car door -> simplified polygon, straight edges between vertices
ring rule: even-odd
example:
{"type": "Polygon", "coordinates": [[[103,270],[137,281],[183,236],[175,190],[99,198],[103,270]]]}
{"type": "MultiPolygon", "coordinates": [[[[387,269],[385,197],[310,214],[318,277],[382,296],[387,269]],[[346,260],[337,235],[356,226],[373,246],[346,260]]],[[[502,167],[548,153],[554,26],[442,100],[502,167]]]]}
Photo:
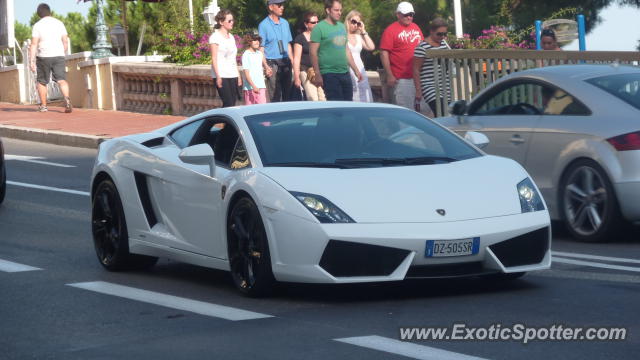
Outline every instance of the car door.
{"type": "Polygon", "coordinates": [[[556,196],[552,170],[558,168],[555,166],[560,154],[564,154],[579,141],[590,138],[595,138],[588,129],[597,129],[601,124],[591,117],[592,111],[581,102],[563,89],[550,84],[544,84],[543,95],[544,110],[539,122],[534,130],[525,167],[534,179],[542,194],[548,202],[554,200],[556,196]]]}
{"type": "Polygon", "coordinates": [[[542,89],[540,85],[531,81],[517,80],[499,85],[471,103],[468,114],[460,117],[452,129],[462,135],[467,131],[478,131],[483,133],[489,138],[490,143],[484,150],[490,154],[511,158],[523,165],[525,164],[533,129],[540,118],[542,111],[542,89]]]}
{"type": "Polygon", "coordinates": [[[179,155],[184,147],[205,143],[210,144],[215,152],[219,151],[220,155],[216,154],[216,159],[231,153],[238,139],[238,134],[229,118],[208,118],[199,120],[200,125],[185,126],[176,130],[169,135],[175,146],[164,147],[157,155],[165,161],[162,173],[156,176],[160,181],[151,184],[151,190],[158,203],[160,214],[168,232],[173,236],[173,242],[171,246],[184,251],[223,259],[227,258],[225,239],[224,235],[225,229],[222,196],[223,181],[229,176],[229,160],[225,163],[216,161],[215,177],[211,177],[209,166],[189,164],[181,161],[179,155]],[[222,147],[223,140],[231,144],[231,150],[222,147]],[[225,133],[229,138],[223,139],[222,128],[230,129],[225,133]]]}

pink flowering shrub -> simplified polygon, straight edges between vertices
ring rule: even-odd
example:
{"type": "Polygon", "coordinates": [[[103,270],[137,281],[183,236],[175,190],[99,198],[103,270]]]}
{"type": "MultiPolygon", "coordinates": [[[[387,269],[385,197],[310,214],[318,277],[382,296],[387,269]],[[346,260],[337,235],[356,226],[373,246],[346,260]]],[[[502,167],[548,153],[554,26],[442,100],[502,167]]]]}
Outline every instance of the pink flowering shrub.
{"type": "MultiPolygon", "coordinates": [[[[169,55],[165,60],[167,62],[176,63],[184,65],[199,64],[211,64],[211,57],[209,41],[210,34],[206,33],[196,33],[194,34],[189,31],[180,31],[171,34],[165,35],[161,44],[155,48],[159,53],[169,55]]],[[[242,43],[241,38],[237,35],[233,35],[238,49],[238,54],[237,61],[239,62],[241,58],[242,43]]]]}
{"type": "Polygon", "coordinates": [[[463,38],[459,39],[452,35],[451,34],[447,40],[453,49],[535,49],[535,42],[532,35],[529,39],[518,40],[516,35],[511,33],[503,27],[497,26],[491,26],[490,29],[483,30],[481,35],[474,39],[468,34],[464,34],[463,38]]]}

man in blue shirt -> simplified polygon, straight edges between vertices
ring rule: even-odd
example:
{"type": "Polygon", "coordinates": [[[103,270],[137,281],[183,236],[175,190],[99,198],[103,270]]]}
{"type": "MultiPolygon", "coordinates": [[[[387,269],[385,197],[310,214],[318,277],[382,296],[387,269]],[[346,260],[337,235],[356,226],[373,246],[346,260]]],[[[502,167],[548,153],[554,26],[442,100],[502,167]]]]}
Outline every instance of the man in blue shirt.
{"type": "Polygon", "coordinates": [[[259,24],[258,28],[259,34],[263,39],[262,48],[265,54],[264,58],[266,63],[272,70],[272,74],[267,80],[267,87],[271,102],[287,101],[290,99],[290,95],[292,80],[292,58],[293,54],[291,45],[292,37],[289,24],[282,16],[284,9],[284,4],[285,0],[268,0],[267,5],[270,14],[259,24]]]}

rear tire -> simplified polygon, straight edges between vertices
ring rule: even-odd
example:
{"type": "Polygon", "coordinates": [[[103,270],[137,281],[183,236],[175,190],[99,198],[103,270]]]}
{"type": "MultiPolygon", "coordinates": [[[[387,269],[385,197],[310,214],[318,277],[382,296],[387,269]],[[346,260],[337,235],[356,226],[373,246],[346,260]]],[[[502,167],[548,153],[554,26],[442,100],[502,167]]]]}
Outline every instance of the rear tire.
{"type": "Polygon", "coordinates": [[[228,251],[231,274],[235,285],[243,294],[252,297],[263,297],[271,294],[276,282],[272,270],[267,235],[260,213],[255,203],[249,197],[243,197],[236,202],[230,212],[227,224],[228,251]]]}
{"type": "Polygon", "coordinates": [[[111,271],[115,271],[133,269],[143,269],[153,266],[157,262],[158,258],[149,256],[129,254],[128,234],[125,217],[121,200],[118,192],[113,182],[109,179],[105,179],[98,185],[92,201],[92,230],[96,254],[102,266],[111,271]]]}
{"type": "Polygon", "coordinates": [[[585,242],[602,242],[610,240],[619,228],[621,224],[621,215],[613,187],[604,170],[596,162],[585,159],[573,163],[565,172],[560,184],[559,201],[559,207],[567,229],[575,239],[585,242]]]}

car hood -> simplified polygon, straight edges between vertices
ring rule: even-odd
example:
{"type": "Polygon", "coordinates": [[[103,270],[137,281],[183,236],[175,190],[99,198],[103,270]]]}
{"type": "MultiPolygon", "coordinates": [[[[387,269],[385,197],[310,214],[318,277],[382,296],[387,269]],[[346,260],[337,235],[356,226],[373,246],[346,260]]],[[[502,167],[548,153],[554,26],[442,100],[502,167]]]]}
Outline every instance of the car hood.
{"type": "Polygon", "coordinates": [[[447,164],[347,169],[319,168],[269,167],[260,169],[260,172],[277,182],[287,190],[320,195],[332,202],[358,223],[445,222],[511,215],[522,213],[517,192],[517,184],[528,176],[525,170],[517,163],[509,159],[492,156],[482,156],[477,158],[447,164]],[[439,213],[439,209],[444,211],[444,216],[439,213]]]}

